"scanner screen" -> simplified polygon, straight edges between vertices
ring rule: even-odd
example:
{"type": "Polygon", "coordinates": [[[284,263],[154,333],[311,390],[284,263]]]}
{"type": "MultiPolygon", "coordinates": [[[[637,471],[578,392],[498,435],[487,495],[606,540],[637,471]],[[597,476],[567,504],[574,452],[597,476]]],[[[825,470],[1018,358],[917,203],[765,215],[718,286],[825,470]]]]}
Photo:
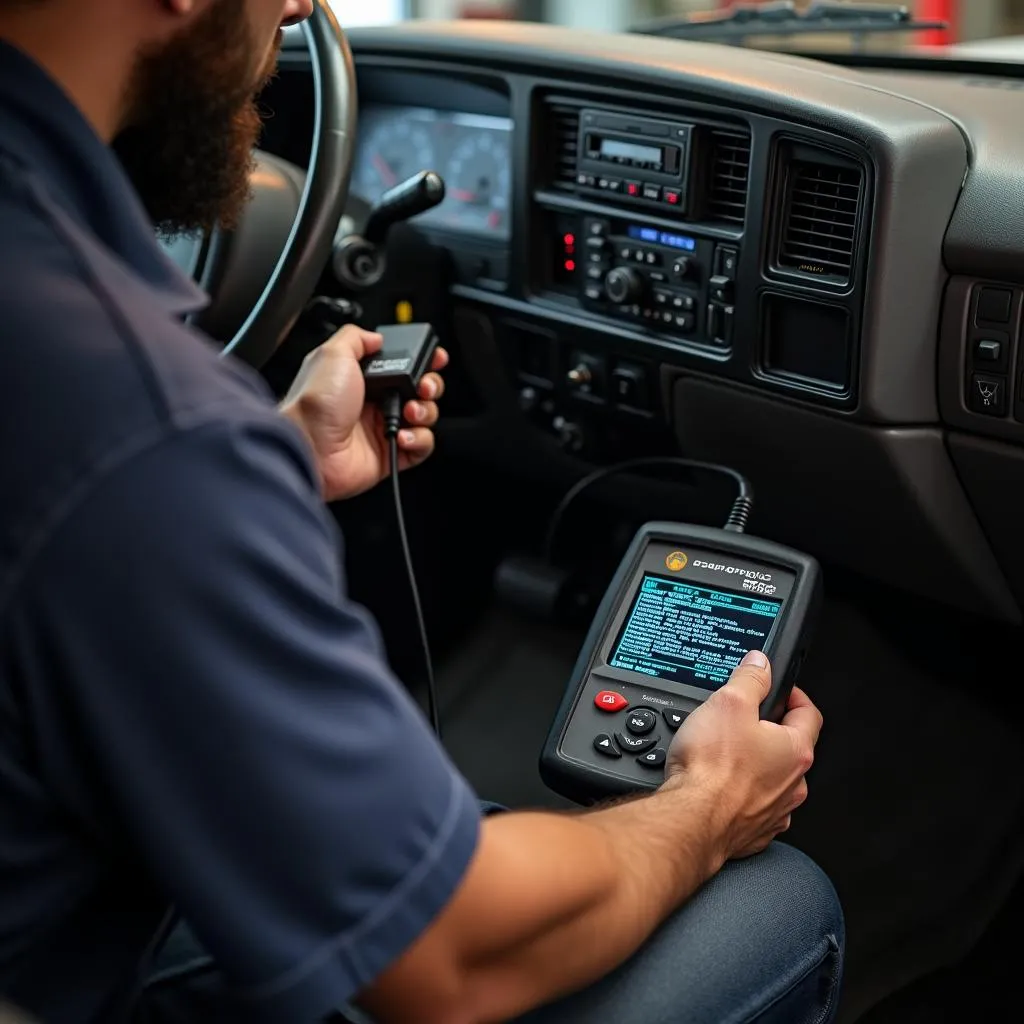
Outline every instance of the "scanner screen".
{"type": "Polygon", "coordinates": [[[781,602],[760,596],[720,590],[648,573],[643,577],[632,606],[614,646],[609,665],[614,668],[715,691],[726,683],[733,669],[750,649],[762,649],[782,606],[781,602]]]}

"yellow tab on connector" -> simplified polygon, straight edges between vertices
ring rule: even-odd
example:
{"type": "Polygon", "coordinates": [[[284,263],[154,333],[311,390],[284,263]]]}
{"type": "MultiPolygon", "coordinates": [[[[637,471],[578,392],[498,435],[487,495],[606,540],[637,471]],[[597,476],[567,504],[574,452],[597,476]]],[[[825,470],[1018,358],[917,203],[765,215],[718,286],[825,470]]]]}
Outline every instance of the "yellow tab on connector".
{"type": "Polygon", "coordinates": [[[410,302],[404,300],[397,303],[395,310],[395,319],[398,324],[408,324],[413,322],[413,308],[410,302]]]}

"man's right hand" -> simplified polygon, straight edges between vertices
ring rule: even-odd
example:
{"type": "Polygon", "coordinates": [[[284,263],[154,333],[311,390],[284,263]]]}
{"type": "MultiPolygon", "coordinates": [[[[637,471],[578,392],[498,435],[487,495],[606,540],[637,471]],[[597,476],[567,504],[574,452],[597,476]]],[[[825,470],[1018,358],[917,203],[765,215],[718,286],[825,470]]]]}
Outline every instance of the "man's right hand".
{"type": "Polygon", "coordinates": [[[821,725],[821,716],[803,693],[795,690],[782,724],[759,721],[759,706],[770,689],[770,669],[763,657],[749,656],[724,687],[688,718],[673,743],[667,781],[657,792],[579,815],[527,812],[501,813],[484,821],[478,850],[456,894],[427,930],[358,1000],[381,1024],[437,1024],[454,1021],[470,1024],[510,1019],[603,977],[632,955],[660,923],[730,859],[758,852],[788,826],[790,813],[807,797],[805,778],[821,725]]]}
{"type": "Polygon", "coordinates": [[[722,861],[759,853],[778,835],[789,828],[792,814],[807,798],[806,774],[811,766],[822,723],[821,714],[803,691],[794,688],[782,724],[759,720],[759,706],[768,695],[771,687],[771,667],[764,654],[755,651],[747,655],[725,686],[712,695],[686,722],[676,735],[670,752],[665,790],[683,787],[708,793],[718,811],[714,831],[720,837],[722,861]]]}

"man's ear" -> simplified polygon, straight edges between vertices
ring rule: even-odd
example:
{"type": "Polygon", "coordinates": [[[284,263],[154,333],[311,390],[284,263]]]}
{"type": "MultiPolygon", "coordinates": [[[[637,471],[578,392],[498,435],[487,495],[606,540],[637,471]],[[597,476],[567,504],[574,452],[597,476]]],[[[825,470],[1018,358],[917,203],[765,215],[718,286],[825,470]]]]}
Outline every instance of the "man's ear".
{"type": "Polygon", "coordinates": [[[162,0],[163,5],[175,14],[184,15],[191,14],[196,4],[196,0],[162,0]]]}

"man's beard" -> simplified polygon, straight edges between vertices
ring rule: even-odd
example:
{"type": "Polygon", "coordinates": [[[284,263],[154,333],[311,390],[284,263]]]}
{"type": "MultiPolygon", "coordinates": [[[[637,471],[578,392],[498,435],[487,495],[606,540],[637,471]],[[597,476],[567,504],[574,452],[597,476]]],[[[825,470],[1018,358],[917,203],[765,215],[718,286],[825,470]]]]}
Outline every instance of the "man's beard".
{"type": "Polygon", "coordinates": [[[250,195],[249,177],[253,164],[252,151],[260,135],[261,121],[255,97],[270,78],[272,65],[258,82],[252,81],[256,50],[245,11],[245,0],[218,0],[193,25],[156,51],[141,54],[132,79],[129,123],[112,144],[159,233],[168,236],[235,225],[250,195]]]}

